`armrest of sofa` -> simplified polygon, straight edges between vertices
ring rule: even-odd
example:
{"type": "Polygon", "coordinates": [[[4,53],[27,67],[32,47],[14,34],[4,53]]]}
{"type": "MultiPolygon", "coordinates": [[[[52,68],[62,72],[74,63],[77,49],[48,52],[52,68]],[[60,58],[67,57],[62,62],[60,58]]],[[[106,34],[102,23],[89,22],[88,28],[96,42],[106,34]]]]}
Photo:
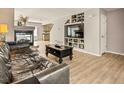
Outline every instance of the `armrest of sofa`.
{"type": "Polygon", "coordinates": [[[25,79],[20,81],[14,82],[14,84],[40,84],[40,83],[37,78],[33,76],[34,77],[29,77],[25,79]]]}
{"type": "Polygon", "coordinates": [[[14,41],[10,41],[6,43],[11,46],[12,45],[16,45],[16,42],[14,41]]]}
{"type": "Polygon", "coordinates": [[[67,64],[63,63],[63,64],[58,65],[54,67],[50,68],[35,75],[38,80],[41,84],[69,84],[70,80],[69,70],[69,66],[67,64]]]}
{"type": "Polygon", "coordinates": [[[25,79],[15,82],[12,83],[16,84],[69,84],[69,77],[70,79],[69,75],[70,77],[69,72],[69,66],[67,64],[63,63],[64,64],[60,64],[54,67],[49,68],[36,74],[33,76],[28,77],[25,79]]]}

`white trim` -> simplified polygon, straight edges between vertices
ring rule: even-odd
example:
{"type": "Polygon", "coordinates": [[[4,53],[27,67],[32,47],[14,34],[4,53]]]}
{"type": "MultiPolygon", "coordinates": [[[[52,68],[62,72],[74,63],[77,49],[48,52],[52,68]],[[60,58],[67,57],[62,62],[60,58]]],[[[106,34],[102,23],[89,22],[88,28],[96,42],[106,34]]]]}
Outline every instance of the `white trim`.
{"type": "Polygon", "coordinates": [[[42,21],[38,20],[30,19],[32,20],[28,20],[28,22],[31,22],[38,23],[42,24],[42,21]]]}
{"type": "Polygon", "coordinates": [[[100,35],[99,33],[100,37],[99,36],[100,39],[100,51],[101,55],[105,53],[107,50],[107,18],[106,14],[103,13],[104,10],[100,9],[100,16],[99,14],[100,18],[99,16],[100,24],[100,35]],[[102,31],[101,27],[102,23],[101,22],[102,16],[103,14],[106,18],[105,22],[106,20],[106,25],[105,38],[105,43],[106,47],[105,45],[105,49],[106,50],[102,51],[102,45],[101,47],[102,43],[102,36],[101,32],[102,34],[101,29],[102,31]]]}
{"type": "Polygon", "coordinates": [[[92,55],[97,56],[101,56],[103,55],[92,53],[93,52],[89,52],[83,49],[75,48],[73,49],[80,52],[82,52],[92,55]]]}
{"type": "Polygon", "coordinates": [[[124,56],[124,53],[120,53],[111,51],[106,51],[106,53],[110,53],[120,55],[124,56]]]}

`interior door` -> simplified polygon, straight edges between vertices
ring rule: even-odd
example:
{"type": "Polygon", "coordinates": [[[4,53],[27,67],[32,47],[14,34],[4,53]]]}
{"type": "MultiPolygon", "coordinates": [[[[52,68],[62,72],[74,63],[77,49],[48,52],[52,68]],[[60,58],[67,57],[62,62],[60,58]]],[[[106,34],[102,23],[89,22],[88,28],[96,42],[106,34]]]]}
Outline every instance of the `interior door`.
{"type": "Polygon", "coordinates": [[[101,14],[101,54],[104,54],[106,51],[106,32],[107,28],[106,27],[107,23],[106,22],[107,18],[106,17],[104,14],[101,14]]]}

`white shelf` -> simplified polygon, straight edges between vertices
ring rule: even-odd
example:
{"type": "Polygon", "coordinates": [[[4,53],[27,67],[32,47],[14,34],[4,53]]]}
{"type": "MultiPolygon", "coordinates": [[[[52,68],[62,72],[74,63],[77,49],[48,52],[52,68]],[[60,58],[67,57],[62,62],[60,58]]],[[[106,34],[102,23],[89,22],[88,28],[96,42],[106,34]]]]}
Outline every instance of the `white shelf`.
{"type": "Polygon", "coordinates": [[[67,39],[65,40],[66,42],[65,43],[67,46],[70,46],[75,48],[84,49],[84,42],[81,42],[81,40],[84,40],[84,38],[72,38],[72,37],[65,37],[65,39],[67,39]],[[74,42],[74,40],[77,40],[77,42],[74,42]],[[69,44],[72,44],[72,45],[69,45],[69,44]],[[67,41],[66,40],[67,40],[67,41]],[[71,41],[70,41],[71,40],[71,41]],[[82,47],[82,48],[81,48],[82,47]]]}
{"type": "Polygon", "coordinates": [[[69,25],[74,25],[83,23],[85,22],[77,22],[73,23],[69,23],[65,24],[66,26],[69,25]]]}
{"type": "Polygon", "coordinates": [[[72,37],[65,37],[63,38],[73,39],[77,39],[84,40],[84,38],[80,38],[72,37]]]}

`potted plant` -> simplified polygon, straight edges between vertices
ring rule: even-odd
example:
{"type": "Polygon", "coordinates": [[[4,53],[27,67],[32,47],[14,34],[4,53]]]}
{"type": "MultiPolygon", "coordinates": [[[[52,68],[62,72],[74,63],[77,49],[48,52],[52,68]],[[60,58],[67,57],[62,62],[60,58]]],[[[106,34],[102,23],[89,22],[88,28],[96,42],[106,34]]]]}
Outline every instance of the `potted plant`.
{"type": "Polygon", "coordinates": [[[28,17],[26,15],[25,17],[21,15],[19,19],[19,23],[20,21],[22,25],[26,26],[27,20],[28,22],[28,17]]]}

